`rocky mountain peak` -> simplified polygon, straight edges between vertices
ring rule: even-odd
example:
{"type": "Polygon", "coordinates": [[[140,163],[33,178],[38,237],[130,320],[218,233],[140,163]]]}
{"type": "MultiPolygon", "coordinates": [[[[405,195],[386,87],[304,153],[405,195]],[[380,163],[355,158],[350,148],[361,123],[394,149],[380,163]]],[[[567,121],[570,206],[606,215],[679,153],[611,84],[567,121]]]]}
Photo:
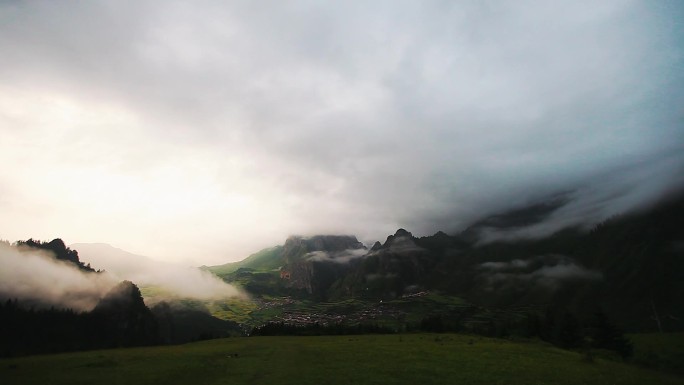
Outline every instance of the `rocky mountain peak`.
{"type": "Polygon", "coordinates": [[[362,255],[367,248],[354,236],[344,235],[318,235],[310,237],[295,236],[288,238],[283,247],[283,256],[285,264],[281,270],[282,276],[287,278],[289,287],[304,289],[311,294],[319,294],[325,292],[336,279],[340,278],[350,267],[343,261],[347,261],[352,257],[359,257],[349,250],[359,250],[362,255]]]}
{"type": "Polygon", "coordinates": [[[394,235],[388,236],[385,242],[382,246],[385,248],[389,247],[398,243],[409,243],[413,244],[413,237],[412,233],[402,228],[401,228],[396,231],[394,235]]]}
{"type": "Polygon", "coordinates": [[[308,253],[316,251],[333,252],[339,252],[349,250],[365,249],[365,247],[354,235],[317,235],[311,237],[291,236],[286,240],[283,251],[283,255],[287,261],[291,261],[308,253]]]}
{"type": "Polygon", "coordinates": [[[394,237],[412,237],[412,233],[402,228],[400,228],[395,232],[394,237]]]}

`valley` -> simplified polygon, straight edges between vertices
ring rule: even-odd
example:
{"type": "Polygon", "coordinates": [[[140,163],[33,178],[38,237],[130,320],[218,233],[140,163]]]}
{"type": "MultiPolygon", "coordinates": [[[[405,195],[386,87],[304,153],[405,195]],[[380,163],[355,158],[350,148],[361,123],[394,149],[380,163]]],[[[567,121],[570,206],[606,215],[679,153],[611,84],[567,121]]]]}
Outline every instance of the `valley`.
{"type": "MultiPolygon", "coordinates": [[[[643,211],[610,219],[588,230],[568,228],[543,238],[479,242],[484,224],[504,227],[509,216],[521,219],[521,211],[498,215],[496,221],[482,221],[453,236],[442,232],[418,238],[402,228],[368,248],[349,235],[323,235],[288,238],[283,245],[267,248],[239,262],[185,270],[143,259],[144,267],[134,271],[146,284],[123,281],[102,296],[93,310],[80,312],[56,308],[44,299],[8,299],[0,308],[0,316],[13,332],[3,334],[3,376],[27,379],[28,384],[45,380],[17,369],[43,365],[46,372],[65,357],[88,361],[74,375],[56,374],[65,383],[89,378],[89,368],[110,368],[121,376],[134,376],[134,383],[151,383],[175,372],[169,367],[178,355],[190,357],[184,365],[190,373],[207,369],[207,383],[232,378],[228,373],[244,370],[235,381],[253,381],[252,375],[269,377],[250,365],[277,357],[297,364],[306,357],[330,356],[342,366],[321,361],[305,375],[305,382],[320,378],[319,367],[331,373],[349,368],[368,346],[383,357],[365,370],[383,372],[382,378],[439,384],[431,373],[444,365],[469,362],[462,370],[445,373],[451,378],[486,384],[481,365],[512,365],[497,375],[540,383],[564,383],[549,372],[519,372],[512,367],[558,366],[577,373],[568,377],[586,384],[608,378],[613,382],[630,384],[657,379],[658,383],[681,383],[681,347],[683,287],[681,249],[676,247],[684,236],[679,225],[684,213],[683,196],[643,211]],[[433,358],[429,362],[416,358],[396,368],[413,368],[400,379],[382,370],[416,349],[433,358]],[[160,355],[160,359],[142,358],[157,374],[149,378],[137,372],[135,360],[148,355],[160,355]],[[511,364],[508,350],[537,357],[511,364]],[[247,362],[247,367],[238,369],[231,364],[237,357],[247,362]],[[90,350],[42,357],[35,354],[90,350]],[[169,286],[167,276],[180,277],[169,286]],[[127,348],[104,351],[100,348],[127,348]]],[[[31,241],[1,245],[17,262],[42,249],[44,264],[56,259],[61,274],[78,272],[94,282],[111,282],[111,274],[92,268],[87,255],[94,250],[85,245],[83,255],[59,241],[31,241]]],[[[137,256],[97,244],[97,250],[107,250],[109,259],[129,267],[137,256]]],[[[276,372],[292,376],[290,367],[277,367],[276,372]]],[[[112,272],[124,277],[125,269],[112,272]]]]}

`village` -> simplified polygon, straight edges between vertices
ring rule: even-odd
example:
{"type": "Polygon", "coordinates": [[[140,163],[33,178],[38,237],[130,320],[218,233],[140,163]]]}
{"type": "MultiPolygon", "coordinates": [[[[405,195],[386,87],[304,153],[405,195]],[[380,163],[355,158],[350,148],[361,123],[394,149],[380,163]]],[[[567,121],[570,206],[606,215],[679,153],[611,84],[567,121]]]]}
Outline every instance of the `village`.
{"type": "MultiPolygon", "coordinates": [[[[329,303],[325,306],[308,306],[302,302],[289,297],[278,297],[259,301],[260,310],[275,309],[282,309],[282,313],[273,317],[273,321],[298,326],[303,326],[315,324],[323,325],[346,324],[355,324],[379,321],[403,321],[408,314],[399,308],[397,304],[381,301],[373,303],[360,303],[355,304],[359,309],[351,311],[347,309],[341,308],[339,304],[329,303]]],[[[403,296],[402,298],[413,298],[427,295],[430,292],[424,291],[403,296]]]]}

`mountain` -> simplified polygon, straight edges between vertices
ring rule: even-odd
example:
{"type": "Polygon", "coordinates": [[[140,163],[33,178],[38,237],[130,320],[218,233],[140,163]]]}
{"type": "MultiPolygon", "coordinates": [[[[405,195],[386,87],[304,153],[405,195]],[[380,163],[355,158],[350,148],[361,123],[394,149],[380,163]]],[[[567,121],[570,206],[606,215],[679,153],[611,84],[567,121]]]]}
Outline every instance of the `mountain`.
{"type": "Polygon", "coordinates": [[[272,247],[251,255],[243,261],[202,268],[215,274],[227,282],[237,284],[253,294],[286,295],[302,296],[311,295],[322,298],[332,283],[344,276],[349,271],[349,262],[366,254],[367,249],[355,236],[343,235],[317,235],[312,237],[290,236],[282,246],[272,247]]]}
{"type": "Polygon", "coordinates": [[[117,248],[105,243],[76,243],[68,245],[72,249],[77,250],[82,259],[111,273],[121,277],[132,277],[141,270],[149,270],[167,263],[154,260],[148,257],[137,255],[121,249],[117,248]]]}
{"type": "Polygon", "coordinates": [[[509,232],[532,227],[541,224],[550,218],[552,214],[563,207],[571,201],[570,193],[566,192],[553,195],[539,201],[522,207],[514,208],[504,212],[488,216],[475,222],[459,234],[460,237],[471,242],[479,241],[480,242],[485,241],[489,238],[497,239],[505,235],[509,232]]]}
{"type": "Polygon", "coordinates": [[[211,272],[219,276],[224,276],[240,269],[246,269],[258,271],[270,271],[279,269],[283,265],[284,261],[282,257],[283,246],[275,246],[270,248],[265,249],[253,254],[241,261],[228,263],[222,265],[212,266],[202,266],[201,268],[211,272]]]}
{"type": "MultiPolygon", "coordinates": [[[[0,324],[3,330],[0,334],[0,356],[4,356],[157,344],[162,343],[179,343],[211,338],[243,334],[238,324],[213,317],[205,308],[187,305],[192,302],[183,297],[164,297],[168,302],[158,302],[150,311],[137,285],[127,280],[117,284],[110,273],[95,270],[80,261],[78,251],[67,247],[58,239],[50,242],[30,241],[16,243],[0,242],[0,324]]],[[[190,291],[200,291],[202,295],[221,294],[220,299],[232,296],[237,291],[206,272],[183,269],[176,285],[188,285],[190,291]],[[222,291],[226,288],[230,289],[228,295],[222,291]],[[219,292],[206,293],[219,288],[219,292]]],[[[123,268],[135,260],[121,260],[123,268]]],[[[111,247],[99,245],[100,249],[110,250],[111,247]]],[[[131,256],[119,250],[118,255],[131,256]]],[[[175,277],[170,275],[169,280],[175,281],[175,277]]]]}
{"type": "Polygon", "coordinates": [[[305,291],[320,298],[325,297],[325,293],[332,284],[350,271],[350,261],[361,257],[366,254],[367,250],[363,244],[359,242],[355,236],[339,235],[320,235],[308,238],[300,237],[291,237],[286,240],[283,250],[284,265],[281,269],[281,278],[285,279],[288,287],[305,291]]]}
{"type": "Polygon", "coordinates": [[[380,298],[385,299],[396,298],[406,293],[418,291],[427,286],[424,280],[427,276],[427,272],[436,264],[435,254],[430,250],[419,245],[419,240],[413,237],[411,233],[403,229],[398,229],[394,235],[390,235],[382,245],[375,245],[373,249],[352,265],[350,273],[336,284],[329,296],[335,298],[341,298],[347,296],[367,298],[380,298]]]}
{"type": "Polygon", "coordinates": [[[473,301],[501,306],[511,304],[551,304],[580,313],[594,312],[599,308],[604,310],[627,330],[684,330],[684,250],[681,246],[684,239],[684,197],[680,195],[666,200],[651,208],[609,219],[587,232],[569,229],[542,239],[494,243],[471,248],[458,258],[444,261],[436,271],[464,272],[453,267],[460,266],[456,260],[470,260],[468,274],[460,274],[441,280],[444,286],[454,292],[463,293],[473,301]]]}
{"type": "Polygon", "coordinates": [[[258,273],[240,269],[223,279],[237,279],[245,289],[256,294],[293,295],[316,300],[339,301],[350,299],[389,301],[429,291],[462,298],[475,306],[497,309],[550,309],[561,314],[566,311],[587,318],[604,311],[623,328],[631,331],[684,330],[684,195],[677,195],[646,209],[608,219],[591,229],[567,228],[550,235],[538,238],[488,240],[483,238],[481,230],[486,228],[509,229],[537,223],[563,205],[565,200],[560,198],[482,219],[459,234],[449,235],[443,232],[424,237],[415,237],[406,229],[399,229],[382,243],[376,242],[369,251],[352,236],[290,237],[279,251],[269,256],[273,265],[281,264],[280,272],[258,273]]]}
{"type": "Polygon", "coordinates": [[[77,251],[66,247],[60,238],[47,242],[30,240],[13,243],[0,242],[0,300],[17,299],[24,305],[40,309],[49,307],[68,308],[78,311],[90,311],[100,299],[117,281],[109,275],[96,270],[89,265],[80,261],[77,251]]]}
{"type": "Polygon", "coordinates": [[[56,260],[70,263],[74,266],[83,271],[90,272],[95,272],[95,269],[92,268],[89,263],[87,264],[81,261],[79,255],[78,251],[66,246],[62,239],[57,238],[49,242],[36,241],[32,239],[28,239],[27,241],[17,241],[15,246],[19,249],[28,249],[48,251],[56,260]]]}

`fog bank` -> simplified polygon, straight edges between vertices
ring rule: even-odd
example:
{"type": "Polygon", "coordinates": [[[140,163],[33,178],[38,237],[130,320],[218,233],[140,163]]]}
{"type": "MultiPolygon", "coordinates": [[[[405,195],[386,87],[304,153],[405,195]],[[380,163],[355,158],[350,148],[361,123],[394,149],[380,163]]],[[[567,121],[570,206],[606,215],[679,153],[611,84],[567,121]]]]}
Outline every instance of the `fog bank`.
{"type": "Polygon", "coordinates": [[[0,242],[0,293],[4,298],[15,299],[37,305],[51,306],[69,308],[79,311],[87,311],[92,310],[100,299],[118,282],[116,278],[109,274],[87,273],[77,269],[73,264],[56,260],[47,252],[32,249],[20,250],[5,243],[0,242]]]}

